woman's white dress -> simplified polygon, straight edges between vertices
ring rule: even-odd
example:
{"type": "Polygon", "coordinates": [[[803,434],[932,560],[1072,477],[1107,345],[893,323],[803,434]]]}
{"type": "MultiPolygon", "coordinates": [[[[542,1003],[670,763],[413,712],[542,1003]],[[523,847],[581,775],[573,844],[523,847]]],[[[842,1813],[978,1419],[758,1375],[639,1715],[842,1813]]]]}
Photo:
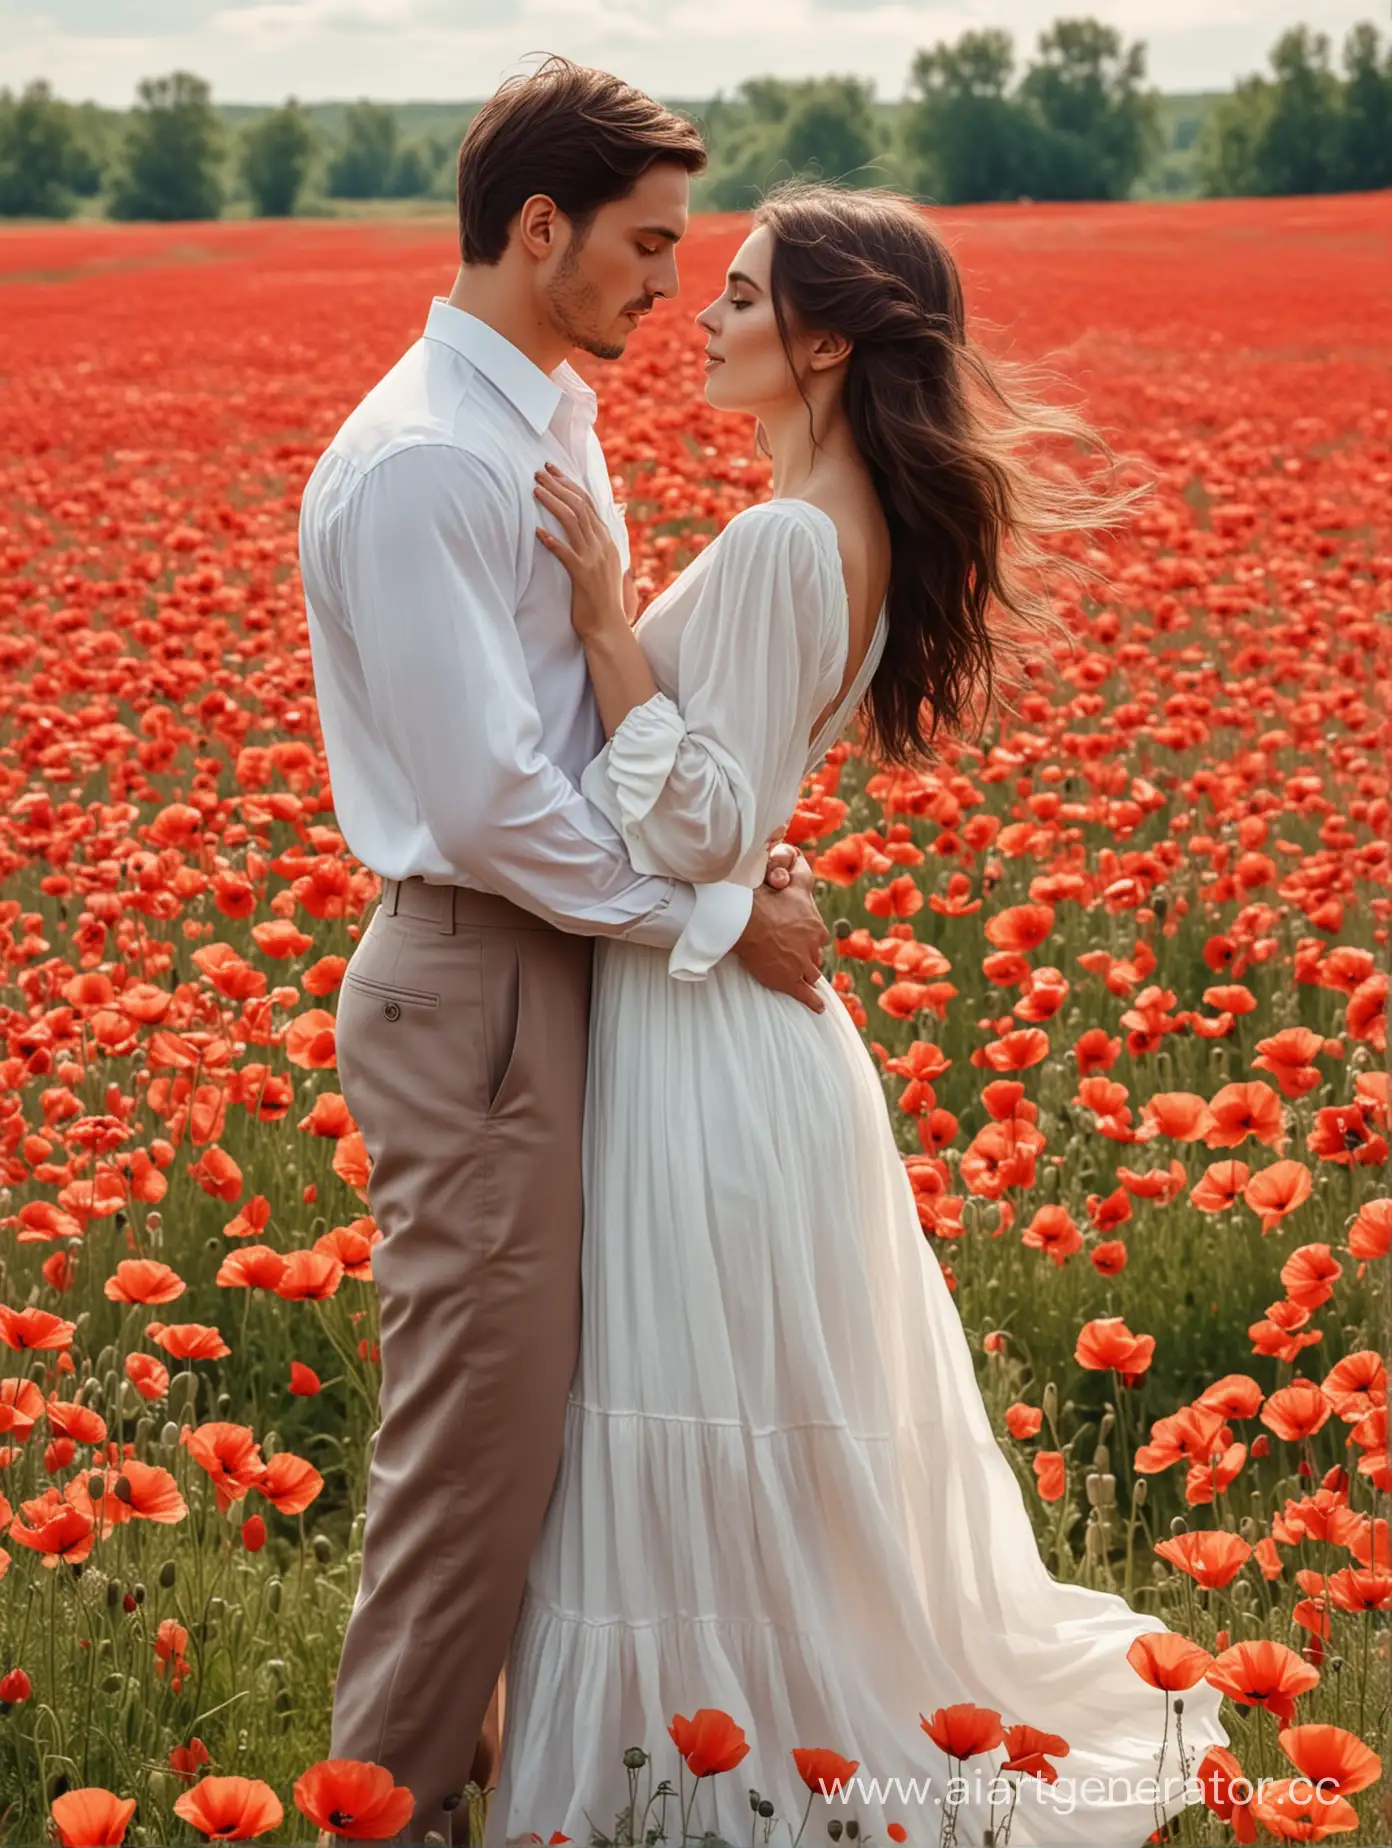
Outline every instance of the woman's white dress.
{"type": "MultiPolygon", "coordinates": [[[[1025,1781],[1011,1843],[1141,1844],[1157,1823],[1150,1795],[1166,1702],[1125,1660],[1134,1637],[1164,1627],[1114,1595],[1056,1581],[1042,1562],[1020,1486],[993,1433],[960,1319],[919,1221],[873,1059],[831,986],[823,1015],[757,984],[733,955],[711,966],[685,941],[671,953],[607,939],[597,943],[586,1120],[582,1335],[558,1477],[532,1564],[507,1669],[503,1759],[486,1841],[561,1831],[583,1845],[627,1803],[624,1749],[642,1745],[677,1785],[672,1716],[723,1708],[744,1728],[751,1750],[738,1769],[703,1783],[692,1826],[749,1841],[752,1786],[797,1830],[808,1796],[791,1749],[827,1746],[882,1782],[881,1799],[818,1800],[807,1841],[820,1840],[829,1815],[858,1816],[862,1833],[901,1820],[915,1842],[937,1841],[950,1766],[919,1724],[938,1707],[970,1700],[1067,1738],[1076,1808],[1043,1806],[1025,1781]],[[1087,1775],[1122,1782],[1078,1794],[1087,1775]]],[[[703,882],[762,883],[767,839],[790,817],[802,786],[864,694],[884,644],[884,611],[863,668],[809,751],[811,727],[840,687],[849,647],[848,608],[834,521],[803,500],[771,500],[740,513],[646,611],[637,630],[662,693],[628,714],[581,783],[621,830],[636,868],[703,882]]],[[[1186,1761],[1225,1741],[1216,1692],[1201,1683],[1185,1697],[1186,1761]]],[[[986,1778],[958,1812],[957,1842],[978,1845],[990,1820],[986,1778]]],[[[1172,1722],[1163,1773],[1177,1782],[1163,1815],[1183,1807],[1172,1722]]],[[[681,1833],[675,1802],[667,1804],[668,1837],[681,1833]]]]}

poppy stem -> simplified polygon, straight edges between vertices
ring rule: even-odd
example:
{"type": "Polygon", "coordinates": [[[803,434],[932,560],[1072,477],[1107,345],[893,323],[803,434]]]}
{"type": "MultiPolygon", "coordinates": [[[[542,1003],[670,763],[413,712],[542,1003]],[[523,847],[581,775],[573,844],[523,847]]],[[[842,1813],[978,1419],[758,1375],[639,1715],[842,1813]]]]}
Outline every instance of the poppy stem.
{"type": "Polygon", "coordinates": [[[1162,1738],[1157,1758],[1156,1785],[1154,1811],[1156,1831],[1161,1832],[1165,1825],[1160,1796],[1168,1739],[1171,1697],[1167,1688],[1164,1692],[1165,1710],[1165,1717],[1162,1729],[1162,1738]]]}
{"type": "Polygon", "coordinates": [[[797,1848],[808,1820],[815,1793],[809,1789],[809,1796],[803,1818],[796,1835],[793,1839],[792,1848],[797,1848]]]}
{"type": "MultiPolygon", "coordinates": [[[[956,1822],[959,1799],[950,1794],[945,1808],[943,1826],[940,1836],[940,1848],[954,1848],[956,1840],[956,1822]]],[[[948,1760],[949,1770],[948,1791],[952,1791],[959,1775],[953,1768],[954,1760],[950,1754],[948,1760]]]]}
{"type": "Polygon", "coordinates": [[[1133,1448],[1130,1433],[1130,1422],[1126,1416],[1125,1397],[1127,1389],[1120,1377],[1114,1371],[1115,1399],[1117,1425],[1117,1446],[1121,1468],[1113,1461],[1112,1470],[1119,1484],[1133,1483],[1132,1466],[1133,1448]]]}
{"type": "MultiPolygon", "coordinates": [[[[679,1794],[681,1814],[681,1841],[684,1845],[687,1840],[690,1805],[685,1794],[685,1760],[679,1766],[679,1794]]],[[[694,1802],[695,1793],[699,1780],[694,1780],[691,1802],[694,1802]]]]}

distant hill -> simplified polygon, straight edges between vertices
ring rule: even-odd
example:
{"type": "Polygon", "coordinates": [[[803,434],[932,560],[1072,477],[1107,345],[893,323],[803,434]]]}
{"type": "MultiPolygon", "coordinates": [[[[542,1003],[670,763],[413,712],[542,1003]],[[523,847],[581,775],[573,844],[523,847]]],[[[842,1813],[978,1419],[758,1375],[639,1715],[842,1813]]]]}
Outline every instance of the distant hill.
{"type": "MultiPolygon", "coordinates": [[[[481,102],[423,102],[389,103],[403,139],[433,136],[458,143],[481,102]]],[[[307,103],[301,103],[309,116],[331,136],[341,135],[345,113],[350,104],[349,99],[307,103]]],[[[239,128],[267,113],[269,105],[215,103],[216,111],[231,127],[239,128]]]]}

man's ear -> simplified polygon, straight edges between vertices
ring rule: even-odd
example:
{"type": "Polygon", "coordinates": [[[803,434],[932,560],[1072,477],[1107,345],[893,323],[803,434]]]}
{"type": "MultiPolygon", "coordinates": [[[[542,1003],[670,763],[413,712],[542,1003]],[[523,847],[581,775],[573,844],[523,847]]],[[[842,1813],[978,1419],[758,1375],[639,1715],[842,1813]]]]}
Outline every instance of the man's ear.
{"type": "Polygon", "coordinates": [[[560,231],[560,212],[554,201],[546,194],[533,194],[524,202],[518,214],[517,231],[524,249],[539,260],[554,253],[560,231]]]}

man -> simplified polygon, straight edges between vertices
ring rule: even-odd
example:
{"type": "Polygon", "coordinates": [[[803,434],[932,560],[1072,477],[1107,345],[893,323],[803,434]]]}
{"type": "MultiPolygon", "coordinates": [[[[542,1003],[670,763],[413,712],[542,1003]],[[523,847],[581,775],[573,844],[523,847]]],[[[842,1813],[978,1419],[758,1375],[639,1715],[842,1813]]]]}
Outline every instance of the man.
{"type": "Polygon", "coordinates": [[[560,562],[538,543],[534,472],[549,459],[589,487],[627,559],[627,537],[593,428],[595,397],[565,360],[573,348],[616,359],[642,314],[678,291],[675,248],[686,228],[689,179],[706,161],[696,130],[616,78],[557,59],[501,88],[473,121],[458,157],[461,265],[449,297],[432,301],[424,333],[350,415],[317,465],[304,494],[299,534],[314,673],[338,820],[351,851],[383,878],[382,900],[348,967],[337,1012],[340,1083],[373,1162],[368,1198],[383,1235],[373,1255],[381,1309],[381,1420],[369,1476],[361,1578],[336,1680],[331,1755],[383,1763],[417,1798],[409,1840],[444,1833],[466,1781],[492,1782],[499,1750],[497,1686],[558,1462],[579,1331],[580,1150],[593,937],[609,934],[672,950],[674,974],[699,974],[732,950],[758,980],[814,1008],[824,931],[803,858],[787,848],[765,887],[691,886],[635,873],[616,834],[578,792],[581,771],[604,742],[560,562]]]}

